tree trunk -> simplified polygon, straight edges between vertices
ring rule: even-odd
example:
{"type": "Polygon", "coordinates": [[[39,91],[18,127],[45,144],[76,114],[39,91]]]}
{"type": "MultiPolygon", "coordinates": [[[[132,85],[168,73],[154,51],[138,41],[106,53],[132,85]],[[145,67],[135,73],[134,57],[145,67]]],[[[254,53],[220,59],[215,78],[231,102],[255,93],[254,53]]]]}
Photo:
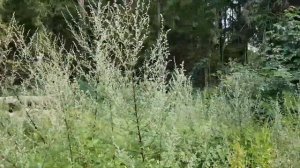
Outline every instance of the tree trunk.
{"type": "MultiPolygon", "coordinates": [[[[223,29],[223,19],[222,10],[220,10],[219,13],[219,32],[220,30],[219,39],[219,49],[220,59],[222,66],[224,63],[224,33],[225,33],[223,29]]],[[[225,28],[226,26],[226,19],[224,19],[225,21],[225,28]]]]}

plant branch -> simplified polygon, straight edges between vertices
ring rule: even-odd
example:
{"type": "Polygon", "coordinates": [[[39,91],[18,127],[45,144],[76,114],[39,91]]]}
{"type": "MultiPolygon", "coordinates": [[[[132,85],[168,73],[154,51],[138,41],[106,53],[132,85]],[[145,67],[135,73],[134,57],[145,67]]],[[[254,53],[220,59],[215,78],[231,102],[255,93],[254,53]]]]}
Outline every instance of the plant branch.
{"type": "Polygon", "coordinates": [[[136,90],[135,79],[134,81],[135,77],[134,73],[132,73],[132,74],[132,82],[131,80],[132,84],[133,95],[134,107],[134,116],[136,121],[136,125],[138,138],[138,142],[140,146],[140,152],[142,159],[143,163],[145,160],[145,156],[144,151],[142,138],[140,126],[140,122],[138,114],[137,100],[136,95],[136,90]]]}

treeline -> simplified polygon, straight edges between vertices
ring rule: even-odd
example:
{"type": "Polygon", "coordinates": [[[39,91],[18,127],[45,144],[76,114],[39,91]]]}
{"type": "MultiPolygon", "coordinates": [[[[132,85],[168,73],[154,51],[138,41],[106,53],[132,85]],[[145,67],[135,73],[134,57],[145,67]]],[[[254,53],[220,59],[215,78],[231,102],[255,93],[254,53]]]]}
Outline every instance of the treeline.
{"type": "MultiPolygon", "coordinates": [[[[170,46],[170,60],[169,69],[174,68],[174,62],[179,67],[183,61],[187,74],[192,76],[193,82],[195,87],[213,86],[218,80],[215,74],[220,70],[224,72],[230,60],[234,60],[239,63],[244,64],[255,64],[260,66],[264,66],[265,56],[262,52],[253,52],[249,47],[262,51],[263,49],[262,45],[268,40],[267,32],[273,31],[274,25],[284,18],[285,11],[294,5],[299,5],[299,1],[277,0],[263,0],[259,1],[249,0],[213,0],[209,1],[205,0],[151,0],[149,13],[151,18],[150,25],[151,32],[145,46],[152,46],[162,25],[166,30],[171,29],[168,35],[168,39],[170,46]]],[[[28,32],[29,38],[34,32],[45,30],[61,38],[64,42],[66,48],[70,48],[74,47],[74,38],[70,32],[66,20],[80,19],[78,13],[84,13],[86,17],[90,17],[89,9],[89,5],[96,5],[95,1],[75,0],[2,0],[0,16],[1,20],[1,29],[5,29],[14,17],[19,25],[24,25],[24,32],[28,32]]],[[[117,3],[132,3],[132,9],[136,5],[134,1],[127,0],[121,1],[117,3]]],[[[90,36],[90,41],[91,45],[98,38],[90,36]]],[[[102,5],[111,1],[103,0],[102,5]]],[[[0,37],[5,36],[1,30],[0,37]]],[[[85,23],[87,27],[90,23],[85,23]]]]}

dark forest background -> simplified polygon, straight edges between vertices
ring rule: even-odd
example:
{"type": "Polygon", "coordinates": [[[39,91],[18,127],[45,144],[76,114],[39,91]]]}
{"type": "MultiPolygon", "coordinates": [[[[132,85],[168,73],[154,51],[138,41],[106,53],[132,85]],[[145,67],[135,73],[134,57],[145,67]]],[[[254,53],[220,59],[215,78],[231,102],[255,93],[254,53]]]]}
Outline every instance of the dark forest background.
{"type": "MultiPolygon", "coordinates": [[[[192,76],[193,82],[195,87],[211,86],[217,84],[216,72],[220,70],[224,72],[230,60],[233,60],[244,65],[249,64],[264,66],[268,52],[261,52],[276,39],[268,40],[268,32],[272,32],[275,23],[284,22],[286,13],[293,14],[296,22],[299,16],[294,8],[300,5],[299,1],[293,0],[206,0],[156,0],[151,3],[151,8],[149,12],[151,19],[151,33],[146,45],[152,45],[161,26],[161,15],[164,19],[164,29],[170,29],[168,36],[171,54],[170,60],[174,62],[179,66],[183,60],[187,74],[192,76]]],[[[65,41],[66,48],[71,48],[74,40],[69,30],[65,19],[70,19],[71,15],[76,17],[76,12],[83,10],[88,17],[88,6],[93,1],[77,0],[2,0],[0,16],[1,20],[1,29],[5,29],[10,22],[13,15],[18,23],[24,26],[25,32],[32,34],[36,31],[40,31],[45,30],[58,36],[65,41]]],[[[297,50],[296,45],[288,50],[297,50]]],[[[169,68],[174,67],[174,64],[170,63],[169,68]]],[[[103,4],[110,2],[103,0],[103,4]]]]}

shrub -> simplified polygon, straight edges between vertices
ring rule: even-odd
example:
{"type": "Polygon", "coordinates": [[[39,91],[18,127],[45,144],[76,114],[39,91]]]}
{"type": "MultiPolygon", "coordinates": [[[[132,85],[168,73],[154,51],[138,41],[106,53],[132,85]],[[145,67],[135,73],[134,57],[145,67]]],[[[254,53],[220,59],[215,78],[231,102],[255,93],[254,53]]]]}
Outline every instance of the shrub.
{"type": "Polygon", "coordinates": [[[65,50],[61,41],[44,31],[36,32],[28,43],[16,25],[11,25],[20,42],[17,46],[19,53],[17,61],[23,64],[28,75],[19,86],[11,88],[13,77],[6,80],[1,87],[2,98],[0,104],[0,150],[0,167],[190,167],[262,167],[281,166],[280,161],[290,159],[291,165],[296,165],[298,148],[291,150],[300,141],[291,141],[297,139],[298,133],[285,123],[286,119],[279,112],[278,104],[274,104],[274,124],[263,127],[254,127],[253,114],[259,109],[260,93],[255,81],[264,82],[256,73],[247,69],[224,77],[221,87],[197,93],[193,90],[189,77],[184,75],[184,69],[178,68],[171,72],[167,71],[168,55],[167,33],[163,26],[155,44],[147,52],[143,52],[149,24],[148,5],[141,0],[134,7],[129,4],[121,5],[115,3],[107,4],[91,4],[90,9],[91,16],[83,16],[81,21],[69,21],[70,29],[76,41],[74,50],[65,50]],[[7,95],[21,106],[13,109],[12,113],[8,113],[7,95]],[[32,55],[43,58],[42,62],[31,62],[32,55]],[[136,64],[141,63],[140,57],[144,57],[140,68],[137,75],[136,64]],[[293,138],[286,138],[285,133],[293,138]],[[70,76],[74,77],[71,81],[70,76]]]}

